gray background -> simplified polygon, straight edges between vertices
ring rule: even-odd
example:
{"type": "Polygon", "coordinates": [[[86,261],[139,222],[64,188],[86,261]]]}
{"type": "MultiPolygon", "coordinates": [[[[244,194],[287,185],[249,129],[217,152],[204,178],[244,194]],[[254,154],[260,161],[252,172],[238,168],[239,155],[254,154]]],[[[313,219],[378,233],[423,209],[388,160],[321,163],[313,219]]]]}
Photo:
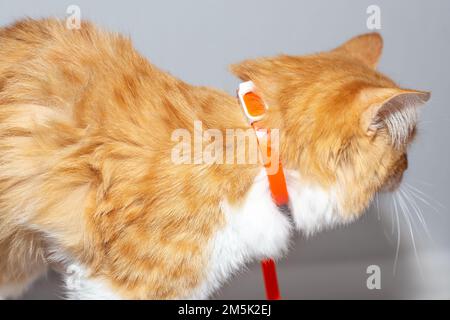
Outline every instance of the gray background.
{"type": "MultiPolygon", "coordinates": [[[[217,87],[233,93],[239,81],[226,71],[229,64],[245,58],[283,53],[290,54],[303,54],[332,48],[354,35],[366,32],[367,7],[373,3],[381,7],[382,34],[385,40],[385,48],[379,69],[405,87],[432,91],[432,100],[423,108],[419,136],[410,152],[410,165],[406,180],[434,199],[429,201],[437,210],[421,202],[421,207],[431,232],[431,239],[427,238],[420,227],[414,230],[417,252],[415,256],[407,224],[401,222],[401,243],[397,268],[394,273],[394,262],[397,240],[396,228],[391,232],[392,207],[389,196],[382,200],[380,205],[381,219],[377,218],[377,209],[371,208],[361,220],[348,227],[326,232],[307,239],[299,237],[288,256],[279,263],[280,284],[285,298],[299,299],[320,298],[360,298],[365,299],[394,298],[450,298],[450,244],[449,187],[449,108],[450,88],[448,78],[450,74],[450,0],[355,1],[289,1],[285,0],[259,1],[230,0],[212,1],[44,1],[2,0],[0,7],[0,24],[4,25],[25,16],[38,17],[56,16],[64,19],[66,8],[74,3],[81,8],[82,17],[93,21],[104,27],[130,35],[137,49],[155,64],[190,83],[217,87]],[[373,264],[381,266],[381,290],[368,290],[366,286],[366,267],[373,264]]],[[[217,294],[216,298],[248,299],[265,298],[259,266],[255,264],[234,278],[217,294]]],[[[38,282],[26,298],[37,299],[55,298],[61,295],[54,285],[60,280],[51,273],[48,278],[38,282]]]]}

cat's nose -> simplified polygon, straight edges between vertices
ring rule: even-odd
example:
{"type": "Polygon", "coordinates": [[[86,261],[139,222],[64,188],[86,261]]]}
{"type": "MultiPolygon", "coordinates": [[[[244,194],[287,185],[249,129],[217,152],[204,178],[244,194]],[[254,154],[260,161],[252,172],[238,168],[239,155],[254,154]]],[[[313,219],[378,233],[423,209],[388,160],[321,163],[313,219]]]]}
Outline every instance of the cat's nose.
{"type": "Polygon", "coordinates": [[[403,163],[401,165],[403,168],[402,172],[406,171],[408,168],[408,159],[407,154],[404,154],[401,159],[400,161],[403,163]]]}
{"type": "Polygon", "coordinates": [[[391,192],[397,190],[400,185],[403,179],[404,172],[407,170],[408,166],[408,161],[407,156],[405,153],[397,162],[393,170],[393,172],[391,176],[389,176],[387,180],[383,186],[382,189],[383,192],[391,192]]]}
{"type": "Polygon", "coordinates": [[[384,184],[383,191],[388,192],[392,192],[398,189],[403,179],[403,172],[400,172],[395,175],[390,177],[385,185],[384,184]]]}

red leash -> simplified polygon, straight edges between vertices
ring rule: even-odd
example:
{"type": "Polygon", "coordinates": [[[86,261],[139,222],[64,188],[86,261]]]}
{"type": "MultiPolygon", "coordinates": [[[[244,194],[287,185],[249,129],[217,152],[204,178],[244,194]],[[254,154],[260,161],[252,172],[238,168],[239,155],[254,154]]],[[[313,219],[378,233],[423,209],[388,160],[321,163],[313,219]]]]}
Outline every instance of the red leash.
{"type": "Polygon", "coordinates": [[[281,298],[278,282],[275,263],[273,259],[266,259],[261,262],[262,269],[265,286],[267,300],[280,300],[281,298]]]}
{"type": "MultiPolygon", "coordinates": [[[[274,172],[271,161],[272,157],[271,138],[271,133],[270,128],[262,128],[260,121],[264,116],[268,107],[263,101],[255,92],[254,84],[250,81],[239,84],[238,96],[245,115],[254,129],[256,135],[266,171],[268,177],[270,189],[273,200],[277,206],[282,207],[288,205],[289,198],[283,169],[278,154],[274,155],[278,162],[274,172]]],[[[276,266],[274,260],[269,258],[261,262],[264,281],[265,283],[266,295],[268,300],[277,300],[281,299],[276,270],[276,266]]]]}

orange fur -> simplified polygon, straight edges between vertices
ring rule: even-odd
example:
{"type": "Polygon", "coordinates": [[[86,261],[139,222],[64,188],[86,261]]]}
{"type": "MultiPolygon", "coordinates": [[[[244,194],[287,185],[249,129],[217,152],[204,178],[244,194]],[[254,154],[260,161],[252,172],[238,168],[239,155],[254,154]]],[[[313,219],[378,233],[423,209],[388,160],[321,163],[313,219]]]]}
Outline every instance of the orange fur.
{"type": "MultiPolygon", "coordinates": [[[[186,128],[192,132],[194,120],[200,119],[206,129],[248,128],[235,98],[217,90],[189,85],[156,68],[134,50],[129,40],[119,35],[101,31],[85,21],[79,30],[69,30],[58,20],[24,20],[0,31],[0,257],[0,284],[34,278],[52,258],[47,250],[57,248],[90,268],[92,277],[103,279],[123,297],[139,299],[187,297],[203,279],[208,256],[204,246],[224,223],[219,202],[225,197],[232,203],[240,203],[260,169],[259,165],[206,164],[174,165],[169,158],[174,143],[170,138],[173,129],[186,128]],[[30,265],[38,265],[31,273],[30,265]]],[[[271,108],[266,125],[281,129],[281,155],[286,168],[300,171],[304,178],[326,187],[339,183],[342,212],[349,215],[360,214],[367,205],[375,192],[402,174],[406,165],[405,146],[399,149],[391,146],[385,130],[369,136],[361,124],[362,116],[394,95],[383,95],[375,89],[388,88],[397,94],[405,91],[373,69],[381,52],[381,37],[367,34],[336,50],[305,57],[283,56],[249,61],[233,66],[232,71],[244,80],[253,80],[271,108]]],[[[421,96],[425,93],[407,91],[421,96]]]]}

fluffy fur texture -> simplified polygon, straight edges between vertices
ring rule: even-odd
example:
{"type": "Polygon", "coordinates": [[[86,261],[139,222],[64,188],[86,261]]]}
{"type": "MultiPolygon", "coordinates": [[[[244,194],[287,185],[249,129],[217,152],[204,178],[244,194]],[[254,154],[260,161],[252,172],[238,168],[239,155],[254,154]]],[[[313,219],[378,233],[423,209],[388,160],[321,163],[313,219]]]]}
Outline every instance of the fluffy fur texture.
{"type": "Polygon", "coordinates": [[[282,56],[245,61],[232,67],[232,71],[243,80],[253,80],[270,109],[265,125],[281,131],[281,155],[287,174],[292,219],[281,213],[271,202],[267,181],[259,164],[174,164],[171,159],[173,129],[186,128],[192,132],[194,120],[201,120],[205,129],[244,129],[249,128],[235,98],[217,90],[189,85],[156,68],[136,52],[127,38],[100,30],[85,21],[79,30],[69,30],[58,20],[25,20],[0,30],[0,295],[6,297],[20,293],[52,264],[62,265],[70,298],[116,298],[149,299],[206,298],[246,262],[266,256],[278,256],[286,251],[294,228],[310,234],[329,226],[350,221],[361,215],[377,190],[396,188],[407,165],[406,149],[415,132],[417,102],[428,100],[429,93],[403,89],[374,69],[381,53],[382,39],[377,33],[354,38],[335,50],[308,56],[282,56]]]}

